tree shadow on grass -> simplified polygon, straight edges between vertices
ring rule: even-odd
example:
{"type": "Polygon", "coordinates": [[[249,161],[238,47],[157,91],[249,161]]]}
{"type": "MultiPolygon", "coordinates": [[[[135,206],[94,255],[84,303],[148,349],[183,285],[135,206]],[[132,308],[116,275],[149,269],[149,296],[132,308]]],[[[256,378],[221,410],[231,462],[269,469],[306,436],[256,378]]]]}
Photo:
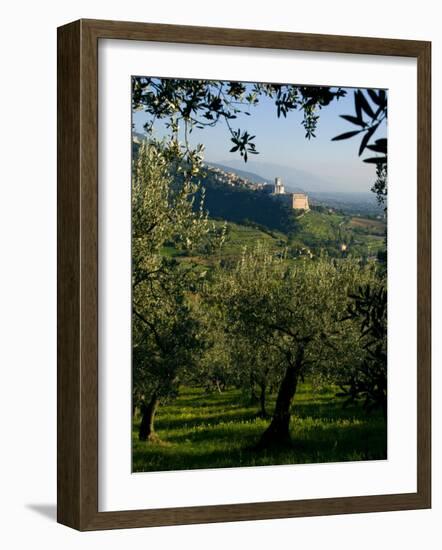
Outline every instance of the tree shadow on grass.
{"type": "Polygon", "coordinates": [[[216,406],[239,406],[244,404],[244,401],[241,396],[230,392],[221,393],[215,392],[205,392],[201,390],[200,391],[181,393],[173,404],[169,405],[169,408],[179,410],[186,407],[199,408],[210,408],[216,406]]]}
{"type": "Polygon", "coordinates": [[[344,428],[331,424],[324,426],[313,426],[303,430],[293,426],[292,439],[287,443],[258,450],[254,448],[263,430],[262,426],[228,425],[208,426],[193,432],[179,433],[170,437],[171,449],[146,448],[134,453],[134,463],[136,471],[176,470],[292,464],[338,462],[358,460],[377,460],[386,459],[386,432],[364,423],[349,426],[344,428]]]}
{"type": "MultiPolygon", "coordinates": [[[[161,439],[167,445],[160,445],[138,442],[134,434],[133,455],[134,471],[163,471],[310,463],[342,462],[352,460],[386,459],[387,430],[381,414],[366,415],[358,405],[343,406],[344,400],[332,394],[313,394],[307,389],[296,396],[292,407],[291,440],[288,444],[257,450],[256,445],[270,421],[258,418],[256,408],[236,389],[222,394],[205,392],[200,388],[192,388],[188,391],[183,391],[175,402],[162,406],[157,417],[156,428],[161,439]]],[[[274,397],[268,400],[268,412],[273,411],[274,397]]],[[[137,421],[133,428],[136,435],[137,421]]]]}
{"type": "MultiPolygon", "coordinates": [[[[171,431],[179,429],[190,430],[197,428],[211,426],[215,426],[219,424],[242,423],[249,423],[260,420],[266,423],[270,422],[270,418],[261,419],[258,412],[254,410],[246,411],[242,408],[237,411],[211,413],[204,413],[197,416],[193,415],[189,418],[170,415],[158,416],[156,423],[157,429],[163,431],[171,431]]],[[[356,420],[367,421],[371,423],[375,422],[381,424],[384,422],[381,413],[361,416],[361,410],[355,406],[346,408],[340,403],[324,405],[308,404],[295,404],[292,408],[292,414],[294,419],[302,420],[311,419],[313,422],[317,420],[326,423],[331,423],[335,422],[343,423],[356,420]]],[[[138,422],[134,423],[137,427],[138,422]]]]}
{"type": "Polygon", "coordinates": [[[343,420],[350,420],[357,419],[363,421],[383,421],[382,413],[379,411],[373,411],[370,415],[364,412],[358,404],[345,406],[345,400],[341,398],[335,398],[324,403],[308,402],[297,402],[296,397],[292,409],[292,415],[302,419],[308,418],[334,421],[343,420]]]}
{"type": "Polygon", "coordinates": [[[223,423],[251,421],[257,418],[256,413],[250,412],[245,413],[243,409],[237,412],[224,412],[207,414],[199,416],[193,416],[190,418],[184,418],[177,416],[174,418],[168,418],[159,416],[156,421],[156,425],[159,430],[190,429],[201,426],[211,426],[223,423]]]}

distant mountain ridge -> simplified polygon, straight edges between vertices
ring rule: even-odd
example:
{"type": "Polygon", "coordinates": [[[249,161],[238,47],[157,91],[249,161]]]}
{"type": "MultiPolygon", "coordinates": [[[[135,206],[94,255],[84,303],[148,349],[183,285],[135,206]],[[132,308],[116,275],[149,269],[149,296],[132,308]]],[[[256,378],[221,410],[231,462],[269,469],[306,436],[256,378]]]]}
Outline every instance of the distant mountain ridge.
{"type": "MultiPolygon", "coordinates": [[[[376,195],[370,191],[362,192],[348,191],[350,192],[340,191],[323,191],[305,190],[305,188],[295,187],[289,184],[283,177],[283,181],[287,193],[296,192],[307,193],[311,205],[326,206],[334,208],[346,212],[357,212],[361,214],[382,214],[384,206],[377,203],[376,195]]],[[[253,183],[273,183],[273,178],[266,178],[256,172],[243,170],[227,164],[210,162],[205,162],[206,166],[223,170],[225,172],[233,173],[242,178],[248,179],[253,183]]],[[[276,167],[273,173],[277,175],[281,175],[281,170],[276,167]]]]}
{"type": "MultiPolygon", "coordinates": [[[[305,193],[309,196],[311,204],[316,205],[325,205],[347,211],[358,210],[362,212],[373,213],[383,212],[384,206],[377,203],[376,195],[370,191],[323,191],[323,184],[317,189],[312,189],[306,185],[302,187],[293,185],[285,176],[286,172],[293,169],[286,167],[282,167],[268,163],[261,163],[250,161],[246,164],[249,166],[254,166],[256,171],[248,171],[236,167],[236,165],[244,165],[243,161],[233,158],[231,164],[208,162],[204,163],[208,166],[221,169],[225,171],[234,173],[241,177],[248,179],[254,183],[273,183],[276,176],[282,177],[286,192],[300,192],[305,193]],[[257,171],[262,167],[266,167],[266,174],[272,174],[268,178],[257,171]]],[[[297,179],[308,179],[311,175],[299,170],[297,179]]]]}
{"type": "MultiPolygon", "coordinates": [[[[254,183],[268,183],[273,184],[275,177],[282,175],[276,170],[272,174],[265,178],[264,176],[252,171],[247,171],[242,169],[235,166],[225,164],[221,163],[209,162],[205,162],[207,166],[221,169],[227,172],[232,172],[236,174],[241,177],[248,179],[254,183]]],[[[306,192],[303,188],[286,183],[283,177],[283,182],[289,192],[306,192]]]]}
{"type": "MultiPolygon", "coordinates": [[[[251,173],[257,174],[266,181],[273,182],[275,177],[281,177],[287,190],[293,192],[329,191],[331,183],[324,180],[314,174],[295,168],[267,162],[249,160],[246,166],[251,173]]],[[[229,161],[218,163],[231,169],[232,171],[243,170],[245,164],[243,160],[239,159],[229,159],[229,161]]]]}
{"type": "MultiPolygon", "coordinates": [[[[249,161],[246,166],[254,170],[244,170],[245,162],[239,159],[231,159],[226,163],[204,161],[205,165],[210,168],[216,168],[227,172],[231,172],[242,178],[247,179],[254,184],[274,183],[274,178],[278,176],[282,178],[287,192],[300,192],[308,194],[311,205],[327,206],[349,212],[358,211],[362,213],[383,213],[384,206],[377,203],[375,194],[370,191],[363,192],[349,191],[324,191],[322,184],[318,190],[312,189],[307,185],[302,187],[296,186],[287,179],[285,174],[290,170],[293,175],[294,169],[280,166],[275,164],[249,161]],[[260,169],[265,169],[266,177],[260,169]]],[[[141,134],[134,132],[133,136],[137,139],[134,144],[134,152],[138,150],[139,144],[146,137],[141,134]]],[[[298,169],[296,180],[308,181],[311,175],[298,169]]],[[[219,216],[223,214],[211,200],[211,212],[219,216]]],[[[240,217],[236,212],[234,221],[239,221],[240,217]]],[[[234,198],[237,200],[242,196],[234,193],[234,198]]],[[[221,192],[219,184],[217,194],[221,192]]],[[[249,213],[250,220],[254,217],[249,213]]],[[[258,223],[264,223],[261,219],[258,223]]],[[[219,194],[216,199],[220,200],[219,194]]],[[[248,191],[254,193],[256,191],[248,191]]]]}
{"type": "Polygon", "coordinates": [[[236,174],[241,177],[248,179],[254,183],[270,183],[269,179],[267,179],[255,173],[230,166],[224,164],[211,162],[204,163],[209,167],[218,168],[226,172],[232,172],[236,174]]]}

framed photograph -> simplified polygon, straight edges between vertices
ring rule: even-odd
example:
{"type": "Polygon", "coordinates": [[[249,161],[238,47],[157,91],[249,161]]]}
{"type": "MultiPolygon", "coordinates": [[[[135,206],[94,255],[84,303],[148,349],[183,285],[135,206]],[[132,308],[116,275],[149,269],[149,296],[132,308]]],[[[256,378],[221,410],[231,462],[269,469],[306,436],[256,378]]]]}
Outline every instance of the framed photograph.
{"type": "Polygon", "coordinates": [[[430,508],[431,504],[430,395],[430,274],[431,46],[429,42],[91,20],[80,20],[58,28],[58,522],[80,530],[90,530],[430,508]]]}

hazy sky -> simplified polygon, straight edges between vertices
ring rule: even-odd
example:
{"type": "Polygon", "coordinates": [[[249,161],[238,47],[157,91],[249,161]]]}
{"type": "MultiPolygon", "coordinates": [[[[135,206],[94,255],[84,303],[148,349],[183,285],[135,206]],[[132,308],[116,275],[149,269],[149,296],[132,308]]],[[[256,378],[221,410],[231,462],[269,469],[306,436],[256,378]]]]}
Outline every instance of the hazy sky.
{"type": "MultiPolygon", "coordinates": [[[[323,190],[336,191],[369,191],[375,179],[375,166],[365,163],[361,159],[372,154],[367,150],[358,158],[358,151],[361,138],[357,136],[348,140],[332,142],[331,137],[358,128],[340,117],[341,114],[354,114],[354,89],[347,89],[347,96],[318,111],[320,116],[315,138],[307,141],[301,122],[303,113],[296,111],[290,112],[286,117],[277,118],[274,102],[267,98],[261,98],[258,106],[251,109],[251,116],[239,115],[233,122],[232,126],[256,135],[255,143],[260,155],[249,156],[251,163],[244,163],[243,169],[258,172],[260,163],[270,163],[309,173],[323,181],[323,190]]],[[[228,130],[224,122],[220,121],[215,128],[195,129],[192,134],[192,142],[205,144],[205,161],[228,164],[233,159],[240,158],[238,153],[228,153],[232,145],[228,130]]],[[[145,113],[139,111],[134,114],[135,131],[142,133],[147,117],[145,113]]],[[[375,133],[374,139],[386,136],[386,124],[375,133]]],[[[158,125],[157,130],[159,137],[165,131],[158,125]]],[[[291,183],[303,187],[303,181],[293,181],[291,183]]]]}

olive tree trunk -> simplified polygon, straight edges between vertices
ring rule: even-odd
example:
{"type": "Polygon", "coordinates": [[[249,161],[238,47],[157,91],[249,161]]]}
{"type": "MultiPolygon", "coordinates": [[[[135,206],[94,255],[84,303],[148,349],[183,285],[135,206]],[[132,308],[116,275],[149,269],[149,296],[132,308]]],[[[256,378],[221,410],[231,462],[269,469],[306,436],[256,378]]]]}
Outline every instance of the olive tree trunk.
{"type": "Polygon", "coordinates": [[[156,438],[154,426],[155,415],[159,402],[157,397],[155,393],[147,404],[143,403],[140,408],[142,417],[139,429],[139,440],[144,441],[151,440],[156,438]]]}
{"type": "Polygon", "coordinates": [[[289,429],[291,413],[290,410],[292,401],[296,392],[299,376],[303,364],[304,356],[304,350],[299,348],[294,363],[290,363],[286,370],[279,389],[272,419],[270,424],[261,437],[257,445],[258,448],[263,448],[285,444],[290,441],[290,433],[289,429]]]}

